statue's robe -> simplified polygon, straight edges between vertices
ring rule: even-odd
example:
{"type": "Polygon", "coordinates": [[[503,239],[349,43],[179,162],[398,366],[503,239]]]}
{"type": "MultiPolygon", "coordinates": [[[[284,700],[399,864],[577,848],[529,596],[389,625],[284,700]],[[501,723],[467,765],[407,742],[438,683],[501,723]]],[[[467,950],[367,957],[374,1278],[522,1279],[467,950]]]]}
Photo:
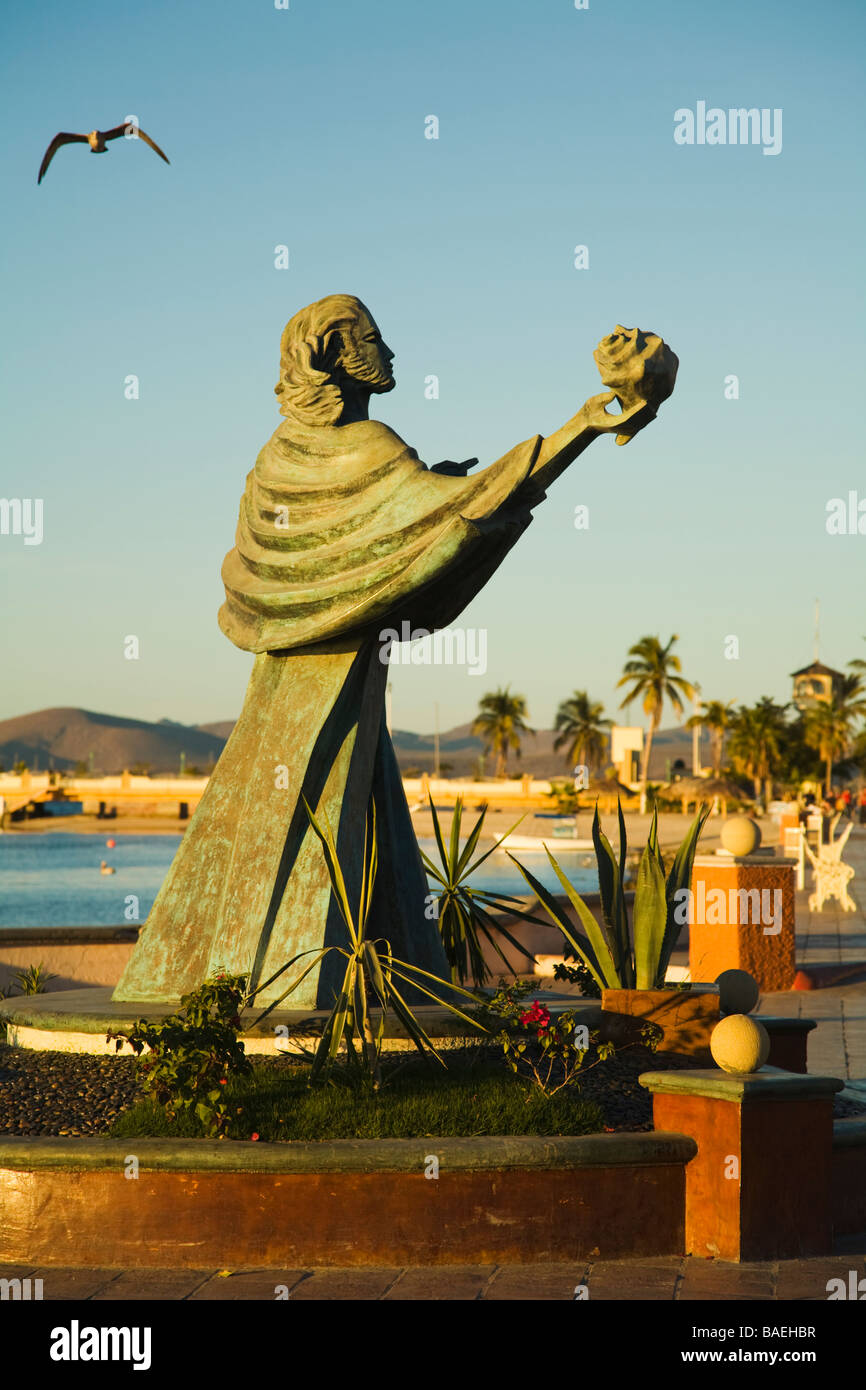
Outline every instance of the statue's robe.
{"type": "MultiPolygon", "coordinates": [[[[428,469],[392,430],[377,421],[311,429],[288,417],[259,455],[242,499],[235,547],[226,557],[222,573],[227,597],[218,617],[225,635],[256,657],[242,713],[212,776],[113,998],[120,1000],[174,1000],[220,969],[249,975],[258,985],[298,953],[347,941],[332,894],[321,844],[310,827],[303,801],[330,819],[351,897],[358,899],[367,806],[376,798],[379,864],[368,935],[387,939],[394,954],[438,975],[448,975],[429,892],[384,715],[387,660],[380,634],[409,620],[413,629],[433,631],[451,623],[482,587],[531,520],[531,509],[545,495],[532,474],[542,440],[536,435],[475,476],[455,477],[428,469]]],[[[287,1002],[287,1007],[330,1007],[342,960],[332,951],[287,1002]]],[[[311,956],[260,994],[262,1002],[274,999],[311,956]]]]}

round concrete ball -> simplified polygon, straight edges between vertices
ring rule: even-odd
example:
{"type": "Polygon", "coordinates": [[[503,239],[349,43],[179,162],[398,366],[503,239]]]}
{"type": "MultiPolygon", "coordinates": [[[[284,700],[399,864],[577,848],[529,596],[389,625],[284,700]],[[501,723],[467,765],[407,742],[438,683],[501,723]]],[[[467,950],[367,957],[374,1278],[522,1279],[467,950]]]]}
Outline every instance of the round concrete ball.
{"type": "Polygon", "coordinates": [[[713,1030],[710,1039],[710,1048],[713,1059],[722,1070],[732,1074],[748,1074],[758,1071],[765,1063],[769,1054],[770,1042],[769,1035],[761,1023],[743,1014],[731,1014],[719,1022],[713,1030]]]}
{"type": "Polygon", "coordinates": [[[734,857],[744,857],[754,853],[760,845],[761,833],[759,826],[750,818],[744,815],[737,815],[727,819],[722,826],[720,835],[722,846],[734,857]]]}
{"type": "Polygon", "coordinates": [[[745,1015],[751,1013],[759,1000],[760,990],[757,982],[752,975],[745,971],[737,969],[730,969],[720,973],[715,982],[719,987],[719,998],[720,1010],[724,1015],[740,1014],[745,1015]]]}

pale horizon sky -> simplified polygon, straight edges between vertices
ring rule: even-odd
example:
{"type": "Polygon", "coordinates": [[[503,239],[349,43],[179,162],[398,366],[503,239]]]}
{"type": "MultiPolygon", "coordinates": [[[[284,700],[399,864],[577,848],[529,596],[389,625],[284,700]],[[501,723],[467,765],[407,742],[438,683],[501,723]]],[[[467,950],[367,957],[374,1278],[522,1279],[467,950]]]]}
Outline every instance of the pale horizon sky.
{"type": "Polygon", "coordinates": [[[828,535],[827,508],[834,498],[866,502],[861,403],[864,368],[863,4],[739,0],[705,9],[688,0],[527,6],[522,0],[355,4],[158,1],[131,7],[52,0],[3,14],[4,347],[2,497],[44,499],[43,543],[0,534],[1,719],[52,706],[73,706],[130,717],[206,723],[238,715],[252,661],[219,632],[220,564],[232,542],[244,477],[279,420],[274,392],[281,328],[299,307],[336,290],[360,295],[395,353],[396,390],[372,406],[427,462],[478,455],[483,466],[537,432],[551,433],[601,388],[591,352],[617,322],[659,332],[681,358],[676,390],[653,424],[625,449],[597,440],[553,487],[530,527],[459,623],[487,634],[487,671],[403,665],[392,670],[393,727],[427,733],[468,721],[485,691],[506,684],[526,695],[532,727],[550,728],[558,702],[581,687],[622,722],[616,685],[629,646],[644,634],[678,635],[683,672],[710,699],[789,698],[791,672],[812,660],[815,599],[821,599],[821,659],[837,669],[866,652],[866,534],[828,535]],[[706,107],[782,110],[782,151],[767,157],[759,146],[677,145],[674,113],[706,107]],[[111,127],[133,114],[168,154],[169,168],[141,142],[118,141],[100,158],[81,145],[60,149],[40,187],[35,174],[53,133],[111,127]],[[139,637],[140,660],[124,660],[124,638],[139,637]],[[439,140],[424,139],[425,117],[439,117],[439,140]],[[574,269],[575,246],[589,247],[589,269],[574,269]],[[289,269],[275,269],[275,246],[289,246],[289,269]],[[439,376],[439,400],[423,396],[428,375],[439,376]],[[589,507],[589,530],[573,527],[578,505],[589,507]],[[123,396],[129,374],[139,378],[139,399],[123,396]],[[724,397],[729,376],[739,377],[739,399],[724,397]],[[737,661],[723,655],[731,634],[740,642],[737,661]]]}

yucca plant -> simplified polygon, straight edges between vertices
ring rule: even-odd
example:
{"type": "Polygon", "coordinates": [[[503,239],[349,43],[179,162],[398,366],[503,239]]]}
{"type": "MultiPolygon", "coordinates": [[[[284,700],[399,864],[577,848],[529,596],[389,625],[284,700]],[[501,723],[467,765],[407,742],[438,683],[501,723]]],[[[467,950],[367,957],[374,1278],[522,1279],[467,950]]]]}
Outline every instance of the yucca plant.
{"type": "Polygon", "coordinates": [[[427,1054],[445,1065],[424,1028],[407,1003],[398,984],[413,986],[437,1005],[443,1006],[474,1028],[486,1031],[481,1024],[428,987],[427,981],[459,993],[475,1006],[476,996],[412,964],[395,958],[386,939],[371,940],[366,933],[377,869],[376,809],[374,800],[367,815],[359,900],[356,909],[351,905],[333,834],[327,815],[320,823],[305,800],[308,819],[323,848],[333,893],[348,934],[347,946],[328,946],[299,953],[254,991],[258,994],[307,955],[313,957],[284,992],[256,1020],[257,1025],[293,993],[329,952],[335,951],[347,961],[342,983],[312,1059],[310,1083],[332,1067],[344,1043],[350,1065],[358,1066],[377,1087],[381,1081],[380,1063],[388,1011],[393,1011],[422,1055],[427,1054]],[[382,1010],[375,1031],[370,1012],[371,1006],[382,1010]]]}
{"type": "Polygon", "coordinates": [[[30,996],[46,992],[46,984],[58,976],[48,971],[42,962],[37,965],[30,965],[27,969],[16,972],[14,979],[21,991],[22,995],[30,996]]]}
{"type": "Polygon", "coordinates": [[[689,889],[697,843],[711,808],[702,808],[679,847],[667,875],[658,842],[657,812],[653,813],[648,841],[640,860],[634,894],[633,929],[630,935],[623,885],[627,848],[625,820],[618,800],[620,854],[618,861],[609,842],[601,829],[597,805],[591,830],[597,861],[603,921],[597,921],[548,849],[548,858],[587,935],[576,934],[567,913],[537,879],[517,859],[512,859],[578,958],[586,965],[599,988],[652,989],[662,987],[682,923],[677,917],[680,890],[689,889]]]}
{"type": "Polygon", "coordinates": [[[535,957],[491,916],[489,908],[547,925],[521,909],[519,898],[471,887],[467,881],[517,826],[512,826],[488,851],[473,860],[486,814],[485,806],[461,849],[461,834],[463,807],[462,796],[456,799],[449,838],[446,844],[431,795],[430,806],[440,863],[436,864],[422,850],[422,858],[427,872],[441,887],[438,897],[438,921],[443,946],[451,971],[452,982],[460,981],[461,986],[470,977],[476,986],[482,986],[491,974],[484,958],[480,937],[485,938],[499,955],[508,970],[513,973],[513,969],[497,938],[502,937],[533,965],[535,957]]]}

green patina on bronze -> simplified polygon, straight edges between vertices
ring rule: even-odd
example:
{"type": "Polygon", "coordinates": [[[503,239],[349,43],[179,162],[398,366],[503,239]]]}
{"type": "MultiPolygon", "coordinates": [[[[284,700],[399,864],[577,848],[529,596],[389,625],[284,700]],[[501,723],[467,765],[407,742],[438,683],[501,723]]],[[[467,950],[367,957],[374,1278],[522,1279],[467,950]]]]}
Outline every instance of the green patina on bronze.
{"type": "MultiPolygon", "coordinates": [[[[235,545],[222,566],[226,600],[218,615],[225,635],[255,658],[245,703],[113,997],[117,1001],[176,1000],[218,969],[247,974],[258,984],[299,953],[346,940],[319,843],[308,823],[304,801],[331,820],[350,894],[360,885],[365,818],[371,795],[378,806],[379,866],[368,934],[387,939],[395,955],[443,977],[449,975],[435,920],[424,914],[428,889],[384,716],[389,639],[404,623],[431,632],[450,624],[481,589],[530,522],[550,483],[600,434],[614,433],[623,444],[654,418],[658,405],[672,390],[678,360],[657,337],[619,328],[600,344],[595,357],[609,391],[590,400],[552,437],[534,436],[476,475],[466,476],[469,464],[444,463],[429,469],[392,429],[368,417],[369,396],[392,389],[391,354],[364,305],[352,297],[337,294],[296,313],[283,332],[279,386],[284,420],[258,457],[242,498],[235,545]],[[616,397],[623,413],[606,413],[616,397]]],[[[292,998],[295,1007],[329,1007],[341,961],[331,952],[292,998]]],[[[285,976],[259,997],[264,1003],[285,989],[285,976]]]]}

